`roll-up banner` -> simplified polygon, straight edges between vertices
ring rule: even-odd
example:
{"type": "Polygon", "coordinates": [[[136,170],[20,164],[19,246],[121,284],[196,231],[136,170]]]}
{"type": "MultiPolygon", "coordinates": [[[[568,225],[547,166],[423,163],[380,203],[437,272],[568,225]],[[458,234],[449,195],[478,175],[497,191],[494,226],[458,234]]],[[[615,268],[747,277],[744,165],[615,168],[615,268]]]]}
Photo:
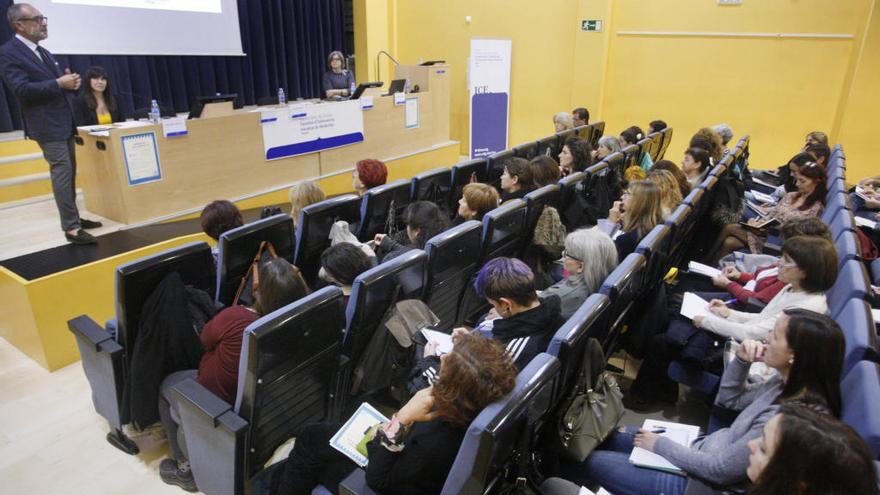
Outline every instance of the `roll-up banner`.
{"type": "Polygon", "coordinates": [[[511,50],[511,40],[471,39],[469,65],[470,117],[470,157],[473,159],[485,157],[507,148],[508,133],[510,80],[511,50]]]}

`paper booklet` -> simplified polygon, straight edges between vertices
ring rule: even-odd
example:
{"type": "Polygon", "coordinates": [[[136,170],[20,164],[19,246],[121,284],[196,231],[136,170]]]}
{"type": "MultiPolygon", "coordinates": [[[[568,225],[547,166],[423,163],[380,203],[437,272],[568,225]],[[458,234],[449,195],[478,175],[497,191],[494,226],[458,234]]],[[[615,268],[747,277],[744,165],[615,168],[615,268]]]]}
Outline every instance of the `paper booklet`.
{"type": "Polygon", "coordinates": [[[752,181],[759,184],[775,189],[775,188],[779,186],[776,185],[763,180],[753,175],[752,177],[752,181]]]}
{"type": "Polygon", "coordinates": [[[866,194],[866,190],[862,187],[860,186],[856,186],[854,190],[855,194],[862,199],[866,201],[869,201],[873,198],[871,198],[866,194]]]}
{"type": "Polygon", "coordinates": [[[438,355],[446,354],[452,351],[453,346],[452,335],[426,327],[421,329],[421,331],[427,342],[435,342],[438,344],[437,351],[438,355]]]}
{"type": "Polygon", "coordinates": [[[855,216],[854,218],[857,226],[862,227],[866,227],[872,229],[877,229],[877,222],[859,216],[855,216]]]}
{"type": "Polygon", "coordinates": [[[366,444],[370,439],[366,437],[375,426],[390,421],[385,416],[365,401],[355,412],[335,435],[330,440],[330,446],[344,454],[361,467],[365,467],[368,462],[366,444]]]}
{"type": "MultiPolygon", "coordinates": [[[[700,432],[700,428],[696,426],[650,419],[646,419],[643,424],[642,428],[648,430],[665,429],[664,433],[659,433],[659,435],[667,438],[681,445],[688,447],[696,440],[700,432]]],[[[661,456],[642,448],[634,447],[629,458],[630,463],[636,466],[668,472],[674,474],[685,475],[684,471],[677,467],[661,456]]]]}
{"type": "Polygon", "coordinates": [[[747,230],[761,234],[762,229],[771,226],[776,225],[780,222],[775,218],[765,219],[762,218],[761,222],[754,224],[750,224],[746,222],[739,222],[739,225],[747,230]]]}
{"type": "Polygon", "coordinates": [[[685,317],[691,319],[698,315],[708,316],[712,314],[708,308],[709,303],[705,300],[691,292],[686,292],[683,297],[680,314],[685,317]]]}
{"type": "Polygon", "coordinates": [[[746,206],[756,213],[761,218],[765,217],[767,213],[764,211],[763,206],[757,204],[751,201],[747,200],[745,202],[746,206]]]}
{"type": "Polygon", "coordinates": [[[690,261],[688,265],[688,272],[694,273],[706,276],[712,278],[721,274],[722,272],[718,269],[712,267],[695,261],[690,261]]]}

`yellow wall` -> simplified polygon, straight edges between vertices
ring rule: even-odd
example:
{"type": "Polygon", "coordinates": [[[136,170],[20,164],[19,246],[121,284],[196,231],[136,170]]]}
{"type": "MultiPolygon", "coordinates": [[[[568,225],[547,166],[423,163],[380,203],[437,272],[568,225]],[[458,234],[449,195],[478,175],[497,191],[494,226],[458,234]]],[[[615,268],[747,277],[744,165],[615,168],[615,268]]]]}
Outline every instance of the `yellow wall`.
{"type": "MultiPolygon", "coordinates": [[[[869,156],[879,150],[869,135],[878,114],[880,39],[876,0],[746,0],[741,6],[721,7],[712,0],[645,1],[639,0],[560,0],[540,3],[528,0],[440,1],[358,0],[386,21],[378,24],[376,38],[405,64],[416,63],[421,59],[445,59],[455,69],[452,85],[452,138],[461,141],[463,154],[468,148],[467,61],[472,37],[512,39],[510,146],[552,133],[551,114],[586,104],[596,120],[606,120],[608,133],[616,133],[633,123],[645,127],[650,120],[661,117],[677,130],[667,156],[678,161],[688,138],[697,128],[725,121],[739,134],[751,134],[753,166],[780,165],[802,145],[804,135],[811,130],[824,130],[843,143],[847,151],[850,179],[870,172],[869,156]],[[853,39],[698,37],[625,36],[620,31],[847,34],[853,39]],[[603,19],[603,33],[580,32],[580,19],[603,19]]],[[[364,25],[356,22],[356,33],[366,38],[374,37],[364,25]]],[[[375,60],[375,50],[365,55],[375,60]]]]}

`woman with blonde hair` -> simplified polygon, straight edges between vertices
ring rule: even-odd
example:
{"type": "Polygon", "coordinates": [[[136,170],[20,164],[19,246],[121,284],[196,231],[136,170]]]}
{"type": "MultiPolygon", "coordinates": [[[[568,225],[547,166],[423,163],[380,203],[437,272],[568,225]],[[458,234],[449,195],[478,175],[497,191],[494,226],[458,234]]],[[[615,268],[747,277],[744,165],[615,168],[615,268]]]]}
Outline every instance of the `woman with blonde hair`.
{"type": "Polygon", "coordinates": [[[297,224],[301,211],[307,206],[325,200],[325,194],[315,182],[306,180],[295,184],[289,189],[289,198],[291,205],[291,216],[295,225],[297,224]]]}
{"type": "Polygon", "coordinates": [[[641,180],[630,184],[629,188],[623,193],[620,200],[615,202],[609,213],[608,220],[618,224],[621,229],[612,236],[618,251],[619,262],[633,252],[641,239],[657,225],[663,222],[660,186],[649,180],[641,180]]]}
{"type": "Polygon", "coordinates": [[[558,112],[553,116],[553,121],[555,128],[555,132],[562,132],[566,130],[573,129],[574,127],[572,116],[570,113],[564,112],[558,112]]]}
{"type": "Polygon", "coordinates": [[[453,223],[457,225],[469,220],[473,220],[482,221],[483,216],[488,212],[498,207],[500,201],[500,197],[496,189],[490,185],[479,183],[470,183],[464,186],[462,197],[459,201],[459,205],[456,217],[453,223]]]}
{"type": "Polygon", "coordinates": [[[664,219],[668,218],[677,207],[682,200],[682,197],[678,182],[673,174],[666,170],[653,170],[647,174],[647,179],[655,183],[660,187],[661,195],[661,203],[662,215],[664,219]]]}

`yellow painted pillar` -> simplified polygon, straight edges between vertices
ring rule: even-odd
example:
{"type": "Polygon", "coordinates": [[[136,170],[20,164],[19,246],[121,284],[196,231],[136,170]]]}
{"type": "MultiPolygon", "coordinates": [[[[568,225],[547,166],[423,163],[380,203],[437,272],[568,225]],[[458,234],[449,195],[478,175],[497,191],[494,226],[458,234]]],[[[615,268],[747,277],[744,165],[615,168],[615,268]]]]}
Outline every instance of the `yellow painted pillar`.
{"type": "Polygon", "coordinates": [[[396,57],[396,0],[355,0],[353,5],[354,15],[354,28],[356,68],[356,79],[358,83],[381,80],[387,85],[393,77],[393,65],[386,57],[382,56],[377,66],[377,55],[383,50],[396,57]]]}

